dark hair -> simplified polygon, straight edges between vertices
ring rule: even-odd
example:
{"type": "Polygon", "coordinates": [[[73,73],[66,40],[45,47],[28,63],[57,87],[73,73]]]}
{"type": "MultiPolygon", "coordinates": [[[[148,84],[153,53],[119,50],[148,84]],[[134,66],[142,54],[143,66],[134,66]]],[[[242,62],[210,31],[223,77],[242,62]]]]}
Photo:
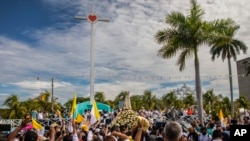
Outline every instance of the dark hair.
{"type": "Polygon", "coordinates": [[[244,117],[245,120],[249,120],[249,117],[247,116],[244,117]]]}
{"type": "Polygon", "coordinates": [[[222,138],[222,131],[220,130],[214,130],[212,136],[213,139],[218,138],[222,138]]]}
{"type": "Polygon", "coordinates": [[[204,126],[203,125],[200,129],[200,131],[204,131],[208,129],[204,126]]]}
{"type": "Polygon", "coordinates": [[[111,132],[116,131],[118,131],[116,130],[120,128],[120,127],[117,123],[115,126],[114,124],[111,128],[111,132]]]}
{"type": "Polygon", "coordinates": [[[121,125],[120,128],[120,132],[122,132],[126,130],[128,126],[126,125],[121,125]]]}
{"type": "Polygon", "coordinates": [[[68,135],[64,137],[63,136],[63,141],[73,141],[73,137],[69,135],[68,135]]]}
{"type": "Polygon", "coordinates": [[[37,141],[38,137],[37,133],[33,132],[35,131],[29,130],[25,133],[24,138],[25,136],[24,141],[37,141]]]}
{"type": "Polygon", "coordinates": [[[214,123],[209,123],[208,127],[210,128],[214,128],[214,123]]]}

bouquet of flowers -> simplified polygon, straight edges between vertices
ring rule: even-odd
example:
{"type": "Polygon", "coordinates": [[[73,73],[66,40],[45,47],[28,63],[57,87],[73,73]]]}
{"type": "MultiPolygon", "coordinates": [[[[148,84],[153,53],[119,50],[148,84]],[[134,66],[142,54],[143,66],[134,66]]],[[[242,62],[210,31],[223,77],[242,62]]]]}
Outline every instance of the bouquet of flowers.
{"type": "Polygon", "coordinates": [[[124,110],[119,113],[118,114],[114,120],[113,118],[113,121],[111,123],[112,127],[114,125],[127,125],[129,129],[130,128],[138,121],[138,117],[136,113],[137,112],[135,112],[132,110],[124,110]]]}
{"type": "Polygon", "coordinates": [[[150,125],[148,120],[145,118],[137,115],[137,113],[132,110],[124,110],[120,112],[117,116],[111,123],[112,127],[114,125],[127,125],[130,130],[133,126],[139,126],[143,128],[145,130],[147,130],[148,129],[150,125]]]}

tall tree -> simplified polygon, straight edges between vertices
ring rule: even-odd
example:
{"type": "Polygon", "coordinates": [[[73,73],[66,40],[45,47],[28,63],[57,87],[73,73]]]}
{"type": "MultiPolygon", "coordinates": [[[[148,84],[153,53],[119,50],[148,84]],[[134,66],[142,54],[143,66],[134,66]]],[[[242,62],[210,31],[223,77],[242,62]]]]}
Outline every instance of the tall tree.
{"type": "Polygon", "coordinates": [[[225,116],[231,115],[230,114],[231,107],[234,105],[231,105],[230,99],[227,97],[223,97],[222,101],[222,105],[224,117],[225,116]]]}
{"type": "Polygon", "coordinates": [[[104,92],[96,92],[95,96],[94,94],[94,99],[99,102],[104,103],[105,101],[105,96],[104,92]]]}
{"type": "Polygon", "coordinates": [[[175,106],[176,103],[178,99],[174,92],[172,91],[168,93],[163,95],[162,98],[162,99],[165,104],[165,106],[175,106]]]}
{"type": "Polygon", "coordinates": [[[244,95],[242,96],[241,96],[237,99],[236,100],[236,104],[238,108],[243,108],[244,110],[244,115],[245,113],[245,109],[246,109],[250,108],[250,101],[248,101],[246,96],[244,95]]]}
{"type": "Polygon", "coordinates": [[[147,110],[152,110],[154,108],[156,99],[155,95],[152,95],[151,91],[147,90],[145,91],[144,92],[144,93],[142,97],[142,100],[144,104],[144,108],[147,110]]]}
{"type": "Polygon", "coordinates": [[[20,119],[20,118],[22,119],[26,113],[27,112],[28,112],[24,105],[19,101],[19,97],[16,95],[12,95],[8,97],[7,98],[4,102],[3,105],[7,106],[8,108],[8,113],[7,111],[8,115],[7,118],[9,119],[13,119],[15,118],[20,119]]]}
{"type": "Polygon", "coordinates": [[[185,106],[190,107],[191,107],[191,106],[196,104],[196,101],[193,95],[194,94],[188,94],[184,97],[183,102],[185,105],[185,106]]]}
{"type": "Polygon", "coordinates": [[[50,111],[52,110],[52,105],[50,101],[50,92],[46,90],[46,91],[41,93],[38,99],[36,98],[33,100],[36,101],[39,105],[39,110],[50,111]]]}
{"type": "Polygon", "coordinates": [[[212,60],[215,60],[216,56],[217,58],[221,56],[223,62],[226,58],[228,62],[229,78],[230,91],[231,101],[231,116],[234,117],[234,109],[233,102],[234,104],[233,95],[233,91],[232,76],[231,61],[231,57],[235,62],[237,59],[237,55],[239,55],[241,50],[245,54],[247,50],[247,46],[241,41],[235,38],[234,37],[236,33],[236,32],[239,28],[239,26],[234,24],[231,24],[231,25],[225,28],[221,29],[218,30],[218,32],[217,36],[214,37],[210,43],[211,47],[210,53],[212,54],[212,60]]]}
{"type": "Polygon", "coordinates": [[[136,111],[140,110],[143,106],[143,104],[142,95],[134,95],[130,97],[131,99],[131,105],[132,109],[136,111]]]}
{"type": "Polygon", "coordinates": [[[218,97],[214,94],[213,89],[209,89],[211,90],[207,90],[203,95],[204,102],[202,103],[206,106],[203,107],[206,107],[205,111],[207,112],[205,113],[209,113],[210,115],[215,103],[218,102],[218,97]]]}
{"type": "Polygon", "coordinates": [[[171,58],[175,56],[179,51],[180,53],[177,62],[180,71],[184,71],[186,59],[194,57],[195,76],[196,92],[197,99],[198,103],[198,111],[199,119],[203,125],[203,108],[202,101],[200,72],[198,52],[198,48],[205,43],[208,42],[208,29],[211,29],[209,24],[202,20],[202,16],[204,15],[204,11],[201,9],[200,5],[197,4],[196,0],[191,0],[191,8],[187,16],[179,12],[175,11],[168,14],[166,18],[166,22],[170,27],[156,33],[155,38],[158,43],[163,45],[159,51],[158,50],[158,55],[164,58],[171,58]]]}

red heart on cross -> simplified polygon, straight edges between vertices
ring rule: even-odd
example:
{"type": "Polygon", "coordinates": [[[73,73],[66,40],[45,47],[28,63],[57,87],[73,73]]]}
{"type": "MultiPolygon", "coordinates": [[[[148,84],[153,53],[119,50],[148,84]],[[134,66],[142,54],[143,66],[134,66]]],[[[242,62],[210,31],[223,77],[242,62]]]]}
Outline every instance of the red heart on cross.
{"type": "Polygon", "coordinates": [[[97,20],[97,16],[95,15],[89,15],[88,17],[89,21],[94,22],[97,20]]]}

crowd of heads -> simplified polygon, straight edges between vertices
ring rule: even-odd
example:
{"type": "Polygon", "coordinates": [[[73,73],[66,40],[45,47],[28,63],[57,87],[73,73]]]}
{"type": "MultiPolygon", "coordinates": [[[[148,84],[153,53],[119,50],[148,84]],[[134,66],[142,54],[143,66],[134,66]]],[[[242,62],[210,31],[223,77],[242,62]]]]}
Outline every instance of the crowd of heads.
{"type": "MultiPolygon", "coordinates": [[[[93,124],[90,124],[91,115],[89,109],[82,115],[84,118],[84,122],[78,123],[74,120],[70,120],[70,122],[67,122],[62,119],[56,124],[51,124],[46,130],[44,129],[41,131],[34,129],[23,131],[24,125],[26,125],[28,121],[24,120],[21,125],[9,134],[7,140],[10,141],[209,141],[213,140],[220,141],[230,141],[230,125],[235,124],[233,120],[231,120],[226,123],[219,121],[209,120],[205,123],[200,123],[199,120],[195,120],[190,123],[190,126],[184,128],[184,125],[179,121],[168,121],[161,123],[156,124],[157,119],[161,118],[161,113],[158,111],[137,111],[138,116],[142,116],[146,118],[150,123],[150,127],[146,130],[138,125],[132,127],[128,127],[125,123],[125,125],[111,124],[112,120],[118,115],[118,111],[111,113],[104,112],[100,113],[101,119],[93,124]]],[[[249,124],[249,118],[245,117],[243,124],[249,124]]],[[[236,121],[236,125],[240,123],[236,121]]]]}

